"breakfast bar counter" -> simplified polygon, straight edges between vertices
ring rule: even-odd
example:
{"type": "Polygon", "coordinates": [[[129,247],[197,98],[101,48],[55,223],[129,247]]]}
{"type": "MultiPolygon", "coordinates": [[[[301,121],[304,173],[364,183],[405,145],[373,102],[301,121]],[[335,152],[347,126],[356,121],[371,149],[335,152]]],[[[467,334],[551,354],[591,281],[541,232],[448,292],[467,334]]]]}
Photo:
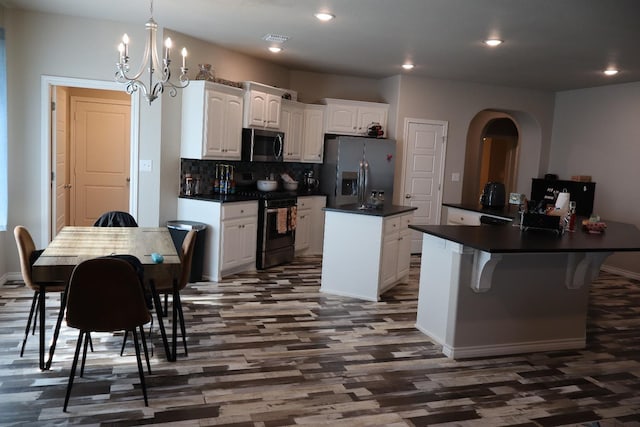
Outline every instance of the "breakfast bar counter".
{"type": "Polygon", "coordinates": [[[522,231],[512,225],[492,226],[410,225],[410,228],[423,233],[423,241],[416,327],[442,346],[444,355],[454,358],[479,357],[529,352],[584,348],[586,341],[586,322],[590,284],[596,278],[605,259],[615,251],[640,251],[640,230],[633,225],[607,221],[608,228],[601,234],[591,234],[579,229],[559,236],[545,230],[522,231]]]}

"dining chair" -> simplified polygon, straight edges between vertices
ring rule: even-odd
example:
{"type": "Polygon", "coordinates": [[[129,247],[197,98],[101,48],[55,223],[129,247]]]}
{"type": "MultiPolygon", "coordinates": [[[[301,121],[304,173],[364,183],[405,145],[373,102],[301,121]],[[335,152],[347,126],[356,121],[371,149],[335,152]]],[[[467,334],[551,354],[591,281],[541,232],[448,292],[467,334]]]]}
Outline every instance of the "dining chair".
{"type": "MultiPolygon", "coordinates": [[[[183,241],[180,254],[181,264],[181,272],[178,280],[169,280],[161,281],[155,284],[157,293],[165,296],[165,303],[164,316],[167,316],[167,299],[168,295],[172,295],[173,329],[173,337],[174,343],[173,354],[174,360],[176,356],[176,350],[175,346],[178,321],[180,326],[185,355],[188,356],[186,337],[186,331],[183,312],[180,295],[180,291],[184,289],[189,281],[194,250],[196,238],[197,230],[190,230],[186,235],[183,241]]],[[[161,307],[156,307],[156,310],[161,310],[161,307]]]]}
{"type": "Polygon", "coordinates": [[[83,376],[89,339],[92,332],[105,332],[130,331],[134,338],[139,377],[146,407],[148,401],[137,331],[141,332],[142,343],[148,369],[151,373],[146,342],[142,327],[152,319],[145,300],[142,284],[132,264],[126,260],[116,257],[101,257],[83,261],[75,267],[66,291],[66,321],[68,326],[79,330],[74,357],[72,364],[64,402],[63,411],[66,412],[73,384],[81,347],[83,352],[80,377],[83,376]]]}
{"type": "Polygon", "coordinates": [[[110,211],[103,214],[95,221],[94,226],[101,227],[138,227],[137,223],[131,214],[121,211],[110,211]]]}
{"type": "MultiPolygon", "coordinates": [[[[32,264],[35,262],[41,251],[36,250],[34,242],[28,230],[23,225],[19,225],[14,228],[14,233],[19,255],[21,272],[25,285],[34,291],[24,336],[21,347],[20,354],[22,358],[30,329],[34,334],[39,316],[39,362],[41,371],[46,369],[44,359],[45,326],[46,308],[46,294],[52,292],[59,293],[64,292],[66,284],[63,282],[34,282],[31,273],[32,264]]],[[[60,310],[63,310],[62,299],[61,297],[61,305],[60,310]]]]}

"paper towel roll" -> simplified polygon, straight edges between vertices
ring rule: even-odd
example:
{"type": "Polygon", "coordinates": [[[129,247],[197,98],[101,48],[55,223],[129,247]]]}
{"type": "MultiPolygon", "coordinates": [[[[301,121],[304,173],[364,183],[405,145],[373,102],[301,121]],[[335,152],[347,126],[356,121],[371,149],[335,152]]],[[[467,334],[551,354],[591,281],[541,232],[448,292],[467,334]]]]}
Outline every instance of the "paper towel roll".
{"type": "Polygon", "coordinates": [[[554,213],[552,214],[556,215],[563,216],[567,214],[569,209],[570,193],[566,192],[562,192],[558,194],[556,199],[554,213]]]}

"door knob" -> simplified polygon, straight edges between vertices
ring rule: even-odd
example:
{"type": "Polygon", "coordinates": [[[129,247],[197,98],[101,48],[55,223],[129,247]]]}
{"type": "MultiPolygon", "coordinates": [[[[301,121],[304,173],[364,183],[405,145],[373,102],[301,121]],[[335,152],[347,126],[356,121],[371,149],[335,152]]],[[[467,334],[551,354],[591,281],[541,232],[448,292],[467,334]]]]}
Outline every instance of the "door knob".
{"type": "Polygon", "coordinates": [[[407,193],[406,195],[405,193],[405,198],[408,199],[409,199],[413,196],[409,193],[407,193]]]}

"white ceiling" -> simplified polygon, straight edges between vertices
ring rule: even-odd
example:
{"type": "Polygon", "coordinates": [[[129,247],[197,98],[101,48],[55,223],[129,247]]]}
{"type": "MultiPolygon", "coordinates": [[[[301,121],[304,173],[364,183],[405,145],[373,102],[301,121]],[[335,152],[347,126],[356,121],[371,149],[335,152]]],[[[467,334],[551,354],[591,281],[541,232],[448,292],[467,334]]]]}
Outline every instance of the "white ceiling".
{"type": "MultiPolygon", "coordinates": [[[[640,81],[640,0],[154,0],[154,18],[161,26],[241,52],[269,60],[294,69],[369,77],[384,77],[405,73],[433,78],[458,80],[515,87],[556,91],[635,81],[640,81]],[[268,43],[260,39],[267,33],[290,36],[282,53],[275,55],[267,52],[268,43]],[[337,15],[330,23],[320,23],[312,15],[320,9],[337,15]],[[487,48],[481,41],[490,36],[501,38],[506,42],[498,48],[487,48]],[[618,76],[606,77],[601,72],[610,65],[620,69],[618,76]],[[406,59],[417,64],[414,70],[407,72],[399,67],[406,59]]],[[[0,0],[3,5],[46,12],[127,22],[142,26],[149,16],[149,0],[0,0]]]]}

